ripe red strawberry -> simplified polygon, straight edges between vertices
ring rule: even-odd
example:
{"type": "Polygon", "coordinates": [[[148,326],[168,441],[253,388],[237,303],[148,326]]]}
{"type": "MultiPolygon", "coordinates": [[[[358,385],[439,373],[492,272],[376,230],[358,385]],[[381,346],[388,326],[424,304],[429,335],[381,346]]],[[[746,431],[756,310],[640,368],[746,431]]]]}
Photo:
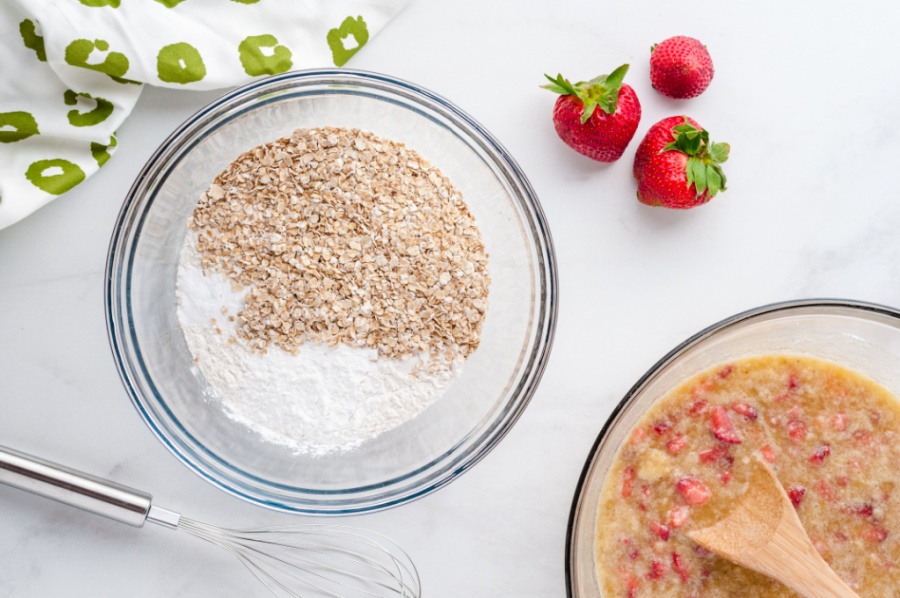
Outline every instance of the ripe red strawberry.
{"type": "Polygon", "coordinates": [[[550,83],[541,87],[562,95],[556,101],[553,116],[553,121],[558,135],[568,145],[576,151],[592,159],[603,162],[613,162],[620,158],[637,130],[641,115],[641,105],[631,86],[621,83],[629,67],[626,63],[608,75],[602,75],[589,81],[572,84],[560,75],[555,79],[545,74],[550,83]]]}
{"type": "Polygon", "coordinates": [[[727,160],[730,148],[727,143],[710,143],[708,132],[695,121],[686,117],[667,117],[651,127],[637,149],[633,170],[633,174],[638,183],[637,199],[646,205],[683,209],[692,208],[706,203],[719,192],[726,189],[726,178],[719,165],[727,160]]]}
{"type": "Polygon", "coordinates": [[[684,36],[675,36],[651,47],[650,70],[651,84],[658,91],[669,98],[684,99],[696,97],[706,90],[714,76],[714,67],[709,53],[704,45],[696,39],[684,36]]]}

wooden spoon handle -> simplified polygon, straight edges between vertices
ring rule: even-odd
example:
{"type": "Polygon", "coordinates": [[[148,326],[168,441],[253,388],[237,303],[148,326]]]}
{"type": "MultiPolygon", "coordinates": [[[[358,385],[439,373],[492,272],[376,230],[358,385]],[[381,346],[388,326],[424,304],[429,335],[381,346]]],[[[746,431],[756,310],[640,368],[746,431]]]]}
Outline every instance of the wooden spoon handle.
{"type": "Polygon", "coordinates": [[[688,537],[723,558],[771,577],[807,598],[860,598],[837,575],[818,553],[807,535],[789,498],[770,467],[761,458],[757,458],[748,483],[748,490],[726,517],[709,527],[690,531],[688,537]]]}
{"type": "Polygon", "coordinates": [[[756,569],[778,580],[806,598],[860,598],[831,568],[813,547],[799,523],[799,519],[795,522],[789,521],[797,515],[791,509],[781,521],[766,550],[756,555],[756,569]]]}

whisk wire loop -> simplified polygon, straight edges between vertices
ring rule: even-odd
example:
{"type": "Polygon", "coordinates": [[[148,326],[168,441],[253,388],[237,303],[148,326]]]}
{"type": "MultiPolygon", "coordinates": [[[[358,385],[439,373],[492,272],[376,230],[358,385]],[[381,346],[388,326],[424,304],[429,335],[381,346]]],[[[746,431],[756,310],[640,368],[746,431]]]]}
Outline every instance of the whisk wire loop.
{"type": "Polygon", "coordinates": [[[293,598],[419,598],[421,589],[417,570],[406,553],[389,538],[373,532],[366,532],[343,526],[324,524],[303,524],[245,530],[227,529],[182,517],[178,527],[195,536],[228,550],[275,595],[293,598]]]}

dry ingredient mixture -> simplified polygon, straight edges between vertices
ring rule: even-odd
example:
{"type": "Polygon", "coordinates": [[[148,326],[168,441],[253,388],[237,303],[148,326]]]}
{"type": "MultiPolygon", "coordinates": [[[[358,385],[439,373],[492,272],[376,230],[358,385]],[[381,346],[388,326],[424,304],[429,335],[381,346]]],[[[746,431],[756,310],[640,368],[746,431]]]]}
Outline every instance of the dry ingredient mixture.
{"type": "Polygon", "coordinates": [[[197,367],[230,416],[246,424],[267,439],[304,452],[321,453],[352,448],[415,416],[443,393],[478,344],[488,304],[487,256],[478,228],[459,191],[436,167],[402,144],[355,129],[299,129],[292,135],[247,151],[216,177],[193,212],[179,266],[178,315],[197,367]]]}
{"type": "Polygon", "coordinates": [[[774,355],[749,358],[719,366],[688,380],[655,403],[624,442],[605,480],[600,499],[596,546],[598,578],[604,598],[655,596],[690,597],[797,597],[795,593],[767,577],[725,561],[693,543],[685,532],[716,522],[745,491],[748,462],[757,453],[770,463],[787,492],[817,550],[843,580],[863,598],[900,597],[900,506],[897,494],[900,457],[900,403],[896,397],[870,379],[833,363],[807,357],[774,355]]]}

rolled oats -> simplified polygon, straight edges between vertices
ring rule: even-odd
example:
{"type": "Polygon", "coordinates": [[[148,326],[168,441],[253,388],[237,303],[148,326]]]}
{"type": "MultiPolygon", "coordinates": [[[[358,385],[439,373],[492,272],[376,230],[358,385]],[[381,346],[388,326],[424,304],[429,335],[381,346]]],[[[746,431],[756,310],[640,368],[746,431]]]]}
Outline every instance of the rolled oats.
{"type": "Polygon", "coordinates": [[[427,354],[433,367],[450,364],[456,357],[466,358],[477,348],[488,303],[488,259],[479,230],[459,191],[436,167],[404,145],[361,130],[329,127],[297,130],[291,136],[248,150],[218,175],[202,197],[188,225],[199,232],[197,244],[203,266],[230,276],[234,290],[245,290],[243,309],[235,315],[238,336],[263,354],[272,343],[291,353],[307,342],[376,348],[381,356],[401,359],[427,354]]]}

